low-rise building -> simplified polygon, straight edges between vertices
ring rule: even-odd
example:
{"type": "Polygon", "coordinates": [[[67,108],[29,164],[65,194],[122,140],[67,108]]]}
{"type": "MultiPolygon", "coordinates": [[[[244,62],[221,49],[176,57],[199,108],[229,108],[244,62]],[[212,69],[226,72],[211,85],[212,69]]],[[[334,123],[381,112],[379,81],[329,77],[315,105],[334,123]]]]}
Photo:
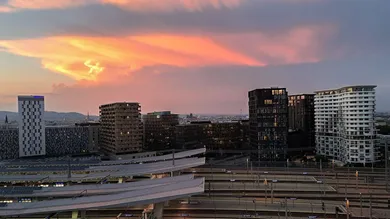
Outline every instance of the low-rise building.
{"type": "Polygon", "coordinates": [[[144,135],[145,143],[144,145],[146,150],[162,150],[175,148],[174,147],[176,137],[175,134],[175,129],[177,125],[179,125],[179,114],[173,114],[169,111],[165,111],[163,112],[157,112],[149,113],[143,116],[144,130],[144,135]]]}
{"type": "Polygon", "coordinates": [[[176,126],[177,141],[176,142],[178,147],[184,149],[188,149],[198,147],[206,147],[209,152],[214,152],[218,153],[222,150],[238,151],[243,148],[247,146],[249,141],[248,138],[249,125],[248,121],[236,121],[220,123],[212,123],[209,121],[202,121],[198,122],[193,122],[190,124],[176,126]]]}
{"type": "MultiPolygon", "coordinates": [[[[73,126],[58,126],[54,127],[45,127],[45,138],[46,156],[59,156],[81,154],[86,153],[95,152],[95,147],[91,147],[91,145],[94,145],[93,140],[90,133],[91,131],[91,127],[73,126]]],[[[18,128],[2,128],[0,131],[0,160],[13,159],[19,158],[19,135],[18,128]]]]}

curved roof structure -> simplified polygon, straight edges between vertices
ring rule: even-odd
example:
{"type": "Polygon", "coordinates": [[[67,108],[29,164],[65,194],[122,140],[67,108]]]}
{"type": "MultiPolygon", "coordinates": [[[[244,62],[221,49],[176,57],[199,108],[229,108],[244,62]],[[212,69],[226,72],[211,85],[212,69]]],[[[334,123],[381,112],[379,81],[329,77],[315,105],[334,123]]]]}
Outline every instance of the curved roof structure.
{"type": "Polygon", "coordinates": [[[61,187],[49,187],[45,188],[37,187],[14,187],[0,188],[0,194],[3,197],[22,197],[26,198],[39,197],[74,197],[82,194],[86,196],[98,195],[127,192],[130,191],[146,189],[173,184],[181,183],[190,181],[194,179],[194,175],[185,175],[174,177],[169,177],[158,179],[138,181],[129,183],[103,184],[76,185],[61,187]],[[1,192],[8,190],[6,194],[1,192]]]}
{"type": "Polygon", "coordinates": [[[81,210],[95,208],[104,208],[146,204],[162,202],[165,201],[189,196],[199,194],[204,192],[204,178],[199,178],[172,184],[165,185],[132,191],[118,193],[106,195],[99,195],[86,197],[62,199],[35,202],[31,203],[18,203],[6,205],[0,208],[0,216],[11,216],[31,214],[71,211],[75,209],[81,210]]]}
{"type": "Polygon", "coordinates": [[[167,161],[152,163],[139,164],[135,164],[112,166],[103,166],[91,167],[88,169],[92,172],[88,174],[73,174],[69,179],[67,174],[48,174],[26,175],[2,175],[0,178],[0,182],[16,182],[37,181],[42,180],[44,177],[46,181],[62,182],[69,181],[77,182],[82,181],[95,181],[107,177],[115,178],[135,176],[151,174],[155,174],[171,172],[203,165],[205,164],[205,158],[187,158],[183,159],[175,160],[174,165],[172,161],[167,161]]]}
{"type": "MultiPolygon", "coordinates": [[[[201,148],[199,149],[184,151],[172,154],[167,154],[165,155],[148,157],[131,159],[122,160],[106,161],[90,160],[80,161],[70,161],[72,171],[83,171],[89,167],[98,166],[107,166],[124,165],[140,163],[152,162],[156,162],[169,160],[186,158],[205,153],[207,148],[201,148]]],[[[33,161],[35,162],[18,160],[14,161],[4,162],[0,163],[0,172],[6,173],[29,172],[59,172],[68,170],[69,161],[64,160],[58,161],[33,161]]]]}

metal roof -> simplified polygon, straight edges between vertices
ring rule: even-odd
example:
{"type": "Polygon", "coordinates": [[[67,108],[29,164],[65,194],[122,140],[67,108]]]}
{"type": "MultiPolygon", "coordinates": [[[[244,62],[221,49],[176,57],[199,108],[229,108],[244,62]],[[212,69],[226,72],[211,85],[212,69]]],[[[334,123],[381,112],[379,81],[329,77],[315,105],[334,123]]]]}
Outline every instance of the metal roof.
{"type": "Polygon", "coordinates": [[[109,194],[137,190],[145,189],[172,184],[185,182],[190,181],[194,179],[194,175],[185,175],[174,177],[168,177],[159,179],[145,180],[135,182],[127,183],[104,184],[76,185],[61,187],[49,187],[45,188],[37,187],[14,187],[0,188],[0,193],[2,197],[21,197],[25,198],[38,197],[74,197],[84,192],[86,196],[97,195],[109,194]],[[11,191],[8,193],[1,194],[2,188],[11,191]]]}
{"type": "Polygon", "coordinates": [[[6,206],[0,208],[0,216],[10,216],[30,214],[46,213],[66,211],[71,211],[75,209],[80,210],[95,208],[104,208],[155,203],[189,196],[204,193],[204,178],[199,178],[179,183],[171,184],[150,188],[126,192],[107,195],[101,195],[86,197],[82,197],[74,199],[70,198],[35,202],[31,203],[21,203],[9,204],[6,206]]]}
{"type": "Polygon", "coordinates": [[[123,177],[136,176],[148,174],[154,174],[171,172],[203,165],[205,164],[205,158],[188,158],[182,159],[175,160],[175,164],[173,166],[173,161],[167,161],[151,163],[139,164],[135,164],[112,166],[102,166],[92,167],[88,170],[94,171],[93,173],[85,174],[73,174],[69,179],[67,174],[48,174],[26,175],[1,175],[0,182],[15,182],[38,181],[47,177],[46,181],[63,182],[68,181],[79,182],[77,181],[97,180],[108,176],[109,174],[111,178],[118,177],[123,177]]]}

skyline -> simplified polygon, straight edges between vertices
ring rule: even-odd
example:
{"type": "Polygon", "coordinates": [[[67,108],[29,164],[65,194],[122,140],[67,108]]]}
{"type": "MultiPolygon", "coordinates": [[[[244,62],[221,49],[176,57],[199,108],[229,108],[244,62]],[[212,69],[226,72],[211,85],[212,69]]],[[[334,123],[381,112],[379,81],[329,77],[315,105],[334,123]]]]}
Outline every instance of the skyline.
{"type": "Polygon", "coordinates": [[[161,1],[151,0],[63,0],[53,1],[31,0],[0,0],[0,83],[0,110],[16,112],[18,95],[29,94],[45,95],[46,109],[50,111],[91,113],[97,115],[99,105],[114,102],[140,102],[143,112],[167,110],[183,114],[192,113],[231,114],[248,113],[248,90],[266,87],[286,87],[289,94],[312,93],[317,90],[330,89],[359,84],[377,84],[377,111],[390,111],[390,103],[386,100],[390,89],[389,61],[390,51],[390,14],[390,2],[385,0],[371,1],[352,1],[300,0],[186,0],[182,1],[170,0],[161,1]]]}

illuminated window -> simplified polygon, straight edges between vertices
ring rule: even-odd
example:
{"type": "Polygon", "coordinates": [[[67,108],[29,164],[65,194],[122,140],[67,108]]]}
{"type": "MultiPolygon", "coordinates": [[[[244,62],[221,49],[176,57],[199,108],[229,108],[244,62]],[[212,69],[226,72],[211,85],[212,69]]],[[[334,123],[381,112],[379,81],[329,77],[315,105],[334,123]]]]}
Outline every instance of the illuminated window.
{"type": "Polygon", "coordinates": [[[276,121],[274,124],[274,127],[277,127],[278,125],[278,123],[276,121]]]}
{"type": "Polygon", "coordinates": [[[273,101],[271,100],[264,100],[264,104],[269,105],[273,103],[273,101]]]}

